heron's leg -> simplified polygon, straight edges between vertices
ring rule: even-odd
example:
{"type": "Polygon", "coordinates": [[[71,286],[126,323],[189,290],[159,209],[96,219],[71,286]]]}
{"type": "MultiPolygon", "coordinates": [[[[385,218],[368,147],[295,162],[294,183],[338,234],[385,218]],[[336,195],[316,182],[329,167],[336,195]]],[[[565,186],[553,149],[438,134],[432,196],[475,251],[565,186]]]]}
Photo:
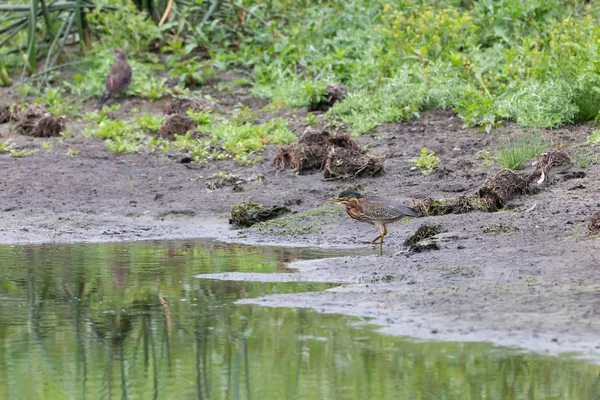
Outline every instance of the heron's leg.
{"type": "Polygon", "coordinates": [[[380,227],[380,232],[381,230],[380,237],[380,255],[382,255],[382,249],[384,238],[387,233],[387,231],[386,226],[382,224],[380,227]]]}
{"type": "Polygon", "coordinates": [[[377,243],[377,240],[378,242],[381,238],[381,234],[379,235],[374,239],[370,241],[369,241],[365,243],[373,244],[377,243]]]}
{"type": "Polygon", "coordinates": [[[378,242],[381,238],[382,232],[382,228],[381,224],[375,223],[379,231],[379,235],[371,241],[363,242],[369,244],[374,244],[378,242]]]}

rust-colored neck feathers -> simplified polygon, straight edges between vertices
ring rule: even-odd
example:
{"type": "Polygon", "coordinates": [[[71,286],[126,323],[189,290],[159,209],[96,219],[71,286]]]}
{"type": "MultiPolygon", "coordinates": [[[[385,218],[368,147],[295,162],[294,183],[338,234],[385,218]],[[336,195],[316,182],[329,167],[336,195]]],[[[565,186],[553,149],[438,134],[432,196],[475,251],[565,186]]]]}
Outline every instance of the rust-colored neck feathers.
{"type": "Polygon", "coordinates": [[[363,208],[362,204],[359,199],[355,198],[351,198],[346,201],[341,202],[346,208],[347,213],[351,218],[356,219],[360,219],[360,217],[363,213],[363,208]]]}

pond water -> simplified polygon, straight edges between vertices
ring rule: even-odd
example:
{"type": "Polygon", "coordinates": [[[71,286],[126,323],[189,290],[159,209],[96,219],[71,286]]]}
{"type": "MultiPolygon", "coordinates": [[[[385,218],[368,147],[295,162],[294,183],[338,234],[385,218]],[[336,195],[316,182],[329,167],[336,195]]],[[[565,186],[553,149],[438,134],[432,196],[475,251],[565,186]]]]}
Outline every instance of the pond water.
{"type": "Polygon", "coordinates": [[[241,271],[264,272],[284,271],[290,260],[336,256],[350,251],[251,246],[187,240],[183,241],[58,245],[0,246],[0,399],[328,399],[600,399],[600,367],[580,360],[527,354],[482,343],[435,343],[381,335],[359,318],[323,314],[301,309],[280,309],[234,304],[235,300],[267,294],[325,290],[332,285],[317,283],[283,283],[225,282],[194,278],[199,273],[241,271]]]}

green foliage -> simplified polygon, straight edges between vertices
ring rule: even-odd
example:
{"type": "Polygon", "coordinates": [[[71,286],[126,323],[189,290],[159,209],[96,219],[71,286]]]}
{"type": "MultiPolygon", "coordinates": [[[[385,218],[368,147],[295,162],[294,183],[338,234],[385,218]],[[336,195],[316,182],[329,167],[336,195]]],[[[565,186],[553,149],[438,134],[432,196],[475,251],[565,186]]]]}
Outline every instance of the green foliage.
{"type": "Polygon", "coordinates": [[[213,173],[212,178],[236,180],[240,178],[240,175],[227,172],[216,172],[218,173],[213,173]]]}
{"type": "Polygon", "coordinates": [[[162,123],[164,119],[162,116],[151,116],[148,114],[144,114],[143,116],[139,116],[135,118],[136,123],[143,132],[155,134],[159,132],[162,123]]]}
{"type": "Polygon", "coordinates": [[[318,117],[312,113],[308,112],[306,118],[306,125],[312,126],[317,124],[318,122],[318,117]]]}
{"type": "Polygon", "coordinates": [[[256,41],[232,51],[227,48],[214,51],[215,66],[252,66],[255,83],[252,94],[269,98],[277,105],[305,106],[318,97],[326,82],[341,82],[357,90],[329,112],[349,125],[355,133],[367,132],[383,122],[403,120],[423,108],[450,108],[456,111],[468,127],[477,126],[488,132],[506,120],[514,120],[521,126],[552,128],[579,120],[594,120],[600,109],[600,85],[597,67],[600,61],[595,43],[600,36],[600,28],[595,8],[579,2],[529,0],[479,1],[465,9],[463,2],[389,2],[382,7],[379,2],[356,1],[321,4],[306,3],[280,11],[295,17],[280,26],[284,38],[273,43],[256,41]]]}
{"type": "Polygon", "coordinates": [[[166,58],[165,62],[169,67],[171,76],[178,79],[178,86],[181,88],[196,86],[205,82],[203,70],[205,63],[198,61],[197,57],[192,56],[191,53],[196,49],[196,45],[191,44],[184,46],[185,42],[182,38],[177,37],[167,42],[161,50],[164,53],[170,53],[166,58]]]}
{"type": "MultiPolygon", "coordinates": [[[[114,61],[114,57],[110,48],[99,48],[92,54],[85,58],[84,62],[81,66],[77,68],[78,72],[73,77],[71,82],[67,81],[63,82],[64,86],[75,96],[89,97],[98,97],[103,93],[106,77],[114,61]]],[[[157,72],[164,68],[161,64],[150,62],[145,63],[134,59],[129,59],[133,73],[131,85],[126,93],[153,100],[158,99],[171,92],[166,85],[166,79],[157,76],[157,72]]]]}
{"type": "MultiPolygon", "coordinates": [[[[217,70],[241,68],[251,72],[251,77],[223,84],[222,88],[251,85],[251,95],[272,99],[273,107],[298,107],[313,104],[322,98],[327,83],[339,82],[353,89],[346,99],[331,109],[330,115],[343,121],[357,134],[368,132],[380,124],[411,118],[426,108],[453,109],[468,127],[478,127],[487,132],[510,119],[525,127],[552,128],[573,122],[598,119],[600,108],[600,56],[597,47],[600,37],[599,9],[582,1],[513,0],[465,2],[452,0],[429,2],[349,0],[289,2],[285,1],[197,2],[188,6],[176,1],[173,13],[178,15],[159,28],[155,24],[164,6],[153,1],[124,5],[113,0],[107,0],[86,11],[86,25],[99,34],[101,40],[88,51],[72,81],[65,83],[73,95],[96,98],[101,92],[106,74],[112,62],[111,47],[124,47],[130,56],[135,74],[129,93],[154,100],[169,93],[164,76],[176,78],[179,89],[202,84],[217,70]],[[151,51],[159,48],[165,56],[166,72],[158,55],[151,51]]],[[[26,33],[27,19],[23,33],[10,39],[10,43],[35,52],[47,50],[52,31],[62,38],[61,25],[70,18],[67,13],[55,20],[51,30],[45,30],[45,21],[40,10],[37,31],[26,33]],[[39,43],[31,42],[32,33],[45,39],[39,43]]],[[[0,35],[12,32],[11,19],[0,23],[0,35]]],[[[5,64],[14,59],[15,52],[7,52],[5,64]]],[[[31,12],[33,5],[24,7],[20,12],[31,12]]],[[[30,65],[34,60],[23,52],[30,65]]]]}
{"type": "Polygon", "coordinates": [[[146,13],[139,12],[131,2],[121,3],[116,7],[112,8],[98,7],[91,11],[87,17],[92,28],[102,35],[102,41],[101,48],[110,50],[116,48],[123,48],[132,58],[149,57],[148,50],[151,42],[161,39],[161,31],[146,13]]]}
{"type": "Polygon", "coordinates": [[[591,144],[600,145],[600,130],[597,129],[596,128],[588,138],[586,142],[586,144],[591,144]]]}
{"type": "Polygon", "coordinates": [[[205,82],[203,71],[203,64],[193,59],[189,60],[186,60],[182,62],[173,63],[171,66],[171,76],[178,79],[180,87],[191,87],[200,85],[205,82]]]}
{"type": "Polygon", "coordinates": [[[167,78],[158,78],[152,74],[150,75],[144,75],[148,80],[144,80],[143,78],[133,79],[132,85],[132,89],[137,97],[147,98],[151,100],[157,100],[161,98],[170,93],[170,89],[166,86],[167,78]]]}
{"type": "Polygon", "coordinates": [[[528,161],[538,156],[543,152],[545,147],[542,142],[542,137],[538,134],[526,132],[512,137],[506,137],[502,139],[495,153],[495,157],[500,167],[515,170],[519,170],[523,168],[528,161]]]}
{"type": "Polygon", "coordinates": [[[271,83],[267,84],[256,84],[250,92],[257,97],[268,98],[277,103],[282,103],[289,107],[301,107],[316,103],[322,98],[327,84],[323,82],[304,80],[297,76],[291,76],[289,80],[280,81],[277,85],[271,83]]]}
{"type": "MultiPolygon", "coordinates": [[[[562,82],[555,81],[538,82],[534,81],[527,83],[525,87],[507,96],[498,102],[499,106],[499,112],[507,118],[514,120],[521,126],[526,127],[554,128],[569,122],[574,122],[577,118],[580,108],[573,102],[574,91],[562,82]]],[[[597,115],[597,109],[596,112],[591,119],[597,115]]]]}
{"type": "Polygon", "coordinates": [[[220,82],[218,85],[219,90],[227,90],[234,91],[236,88],[251,87],[253,86],[253,82],[247,78],[240,78],[232,81],[226,82],[220,82]]]}
{"type": "Polygon", "coordinates": [[[296,140],[294,133],[289,129],[286,121],[282,119],[275,119],[261,125],[252,125],[248,123],[242,124],[237,124],[233,122],[225,122],[215,125],[212,129],[213,138],[218,140],[225,149],[238,161],[244,163],[248,163],[248,156],[252,154],[263,150],[264,145],[269,144],[285,144],[296,140]]]}
{"type": "Polygon", "coordinates": [[[489,167],[495,164],[495,158],[490,146],[489,146],[485,149],[479,150],[476,155],[476,159],[484,160],[482,167],[485,168],[489,167]]]}
{"type": "MultiPolygon", "coordinates": [[[[38,0],[26,2],[6,2],[0,5],[0,59],[4,58],[0,70],[9,67],[21,66],[31,74],[37,71],[39,60],[44,60],[44,68],[49,69],[53,67],[61,55],[68,41],[79,42],[82,48],[87,44],[91,33],[85,13],[81,12],[82,6],[81,1],[49,2],[38,0]],[[7,57],[14,54],[19,56],[7,57]]],[[[85,4],[86,10],[91,12],[97,5],[92,2],[85,4]]]]}
{"type": "Polygon", "coordinates": [[[365,90],[349,93],[344,101],[334,105],[330,111],[331,115],[349,125],[353,134],[362,134],[370,131],[375,128],[378,124],[388,122],[395,122],[412,118],[418,116],[417,107],[411,105],[411,101],[420,101],[419,99],[411,96],[414,93],[408,89],[400,94],[400,96],[396,96],[396,91],[399,87],[395,82],[383,86],[372,91],[365,90]]]}
{"type": "Polygon", "coordinates": [[[297,140],[296,136],[290,130],[286,121],[282,119],[276,119],[260,125],[254,125],[243,118],[239,117],[230,121],[224,120],[216,122],[210,111],[194,113],[188,110],[188,115],[192,116],[197,126],[198,130],[209,134],[209,137],[202,137],[198,138],[188,133],[184,135],[176,135],[175,140],[171,142],[155,137],[159,130],[163,120],[160,116],[152,117],[147,114],[136,117],[131,120],[115,120],[108,117],[110,112],[119,108],[117,104],[110,107],[106,107],[99,112],[86,115],[86,119],[93,123],[82,131],[85,136],[94,136],[105,140],[106,147],[111,151],[117,153],[130,153],[137,152],[145,148],[155,151],[167,152],[172,149],[180,151],[189,152],[196,162],[204,162],[208,160],[218,160],[230,157],[243,164],[251,163],[251,156],[263,150],[264,146],[268,144],[282,144],[297,140]]]}
{"type": "Polygon", "coordinates": [[[593,164],[597,164],[600,160],[600,155],[595,148],[591,148],[586,146],[578,149],[572,153],[572,157],[574,164],[580,168],[584,169],[593,164]]]}
{"type": "Polygon", "coordinates": [[[194,121],[194,122],[200,130],[205,127],[210,127],[214,119],[210,110],[206,111],[194,112],[191,110],[187,110],[187,115],[191,117],[194,121]]]}
{"type": "Polygon", "coordinates": [[[422,174],[426,176],[431,174],[436,168],[440,162],[440,158],[432,151],[428,151],[426,147],[421,148],[421,153],[419,157],[413,161],[415,165],[419,170],[422,174]]]}
{"type": "Polygon", "coordinates": [[[71,115],[80,112],[83,107],[82,102],[67,96],[64,90],[60,88],[46,88],[41,98],[42,105],[50,112],[57,115],[71,115]]]}
{"type": "Polygon", "coordinates": [[[9,138],[0,143],[0,153],[3,153],[11,151],[14,147],[15,146],[12,140],[12,139],[9,138]]]}
{"type": "MultiPolygon", "coordinates": [[[[102,116],[95,126],[85,128],[83,134],[86,136],[94,136],[104,139],[107,149],[115,153],[132,153],[137,152],[142,149],[147,142],[147,138],[142,127],[137,123],[132,123],[127,121],[110,119],[102,116]]],[[[138,118],[144,127],[147,127],[147,122],[142,118],[138,118]]]]}
{"type": "Polygon", "coordinates": [[[11,149],[10,151],[10,155],[14,157],[21,158],[23,158],[34,154],[38,152],[39,150],[40,149],[35,149],[27,151],[28,150],[16,149],[11,149]]]}

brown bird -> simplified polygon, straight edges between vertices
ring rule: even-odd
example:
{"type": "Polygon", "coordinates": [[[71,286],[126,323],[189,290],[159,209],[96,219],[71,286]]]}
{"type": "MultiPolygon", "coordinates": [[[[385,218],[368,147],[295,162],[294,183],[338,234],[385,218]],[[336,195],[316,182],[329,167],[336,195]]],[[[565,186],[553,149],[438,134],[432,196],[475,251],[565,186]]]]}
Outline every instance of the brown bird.
{"type": "Polygon", "coordinates": [[[379,235],[373,240],[369,242],[373,244],[379,241],[380,251],[382,255],[382,247],[384,239],[387,233],[386,225],[400,220],[405,217],[417,217],[421,215],[417,210],[393,200],[377,196],[366,196],[353,190],[344,190],[336,199],[332,199],[325,202],[327,204],[340,204],[345,206],[347,214],[353,219],[363,222],[373,224],[379,229],[379,235]]]}
{"type": "Polygon", "coordinates": [[[115,49],[114,52],[115,58],[115,62],[112,66],[106,80],[105,88],[97,107],[100,108],[105,104],[107,100],[125,91],[130,85],[132,78],[132,70],[127,58],[126,53],[121,49],[115,49]]]}

